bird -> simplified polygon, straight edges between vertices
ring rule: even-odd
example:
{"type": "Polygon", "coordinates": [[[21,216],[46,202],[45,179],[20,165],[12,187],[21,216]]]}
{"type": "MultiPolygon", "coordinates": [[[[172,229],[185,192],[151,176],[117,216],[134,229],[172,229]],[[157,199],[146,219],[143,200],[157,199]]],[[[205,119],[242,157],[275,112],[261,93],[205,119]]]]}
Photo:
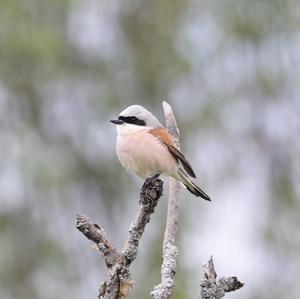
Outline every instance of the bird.
{"type": "Polygon", "coordinates": [[[172,136],[153,114],[141,105],[131,105],[122,111],[116,118],[109,121],[116,125],[117,134],[116,147],[116,154],[122,166],[131,172],[144,179],[155,179],[162,175],[171,177],[179,181],[189,192],[198,197],[211,201],[210,197],[201,189],[196,184],[193,179],[196,178],[195,172],[185,156],[176,146],[172,136]]]}

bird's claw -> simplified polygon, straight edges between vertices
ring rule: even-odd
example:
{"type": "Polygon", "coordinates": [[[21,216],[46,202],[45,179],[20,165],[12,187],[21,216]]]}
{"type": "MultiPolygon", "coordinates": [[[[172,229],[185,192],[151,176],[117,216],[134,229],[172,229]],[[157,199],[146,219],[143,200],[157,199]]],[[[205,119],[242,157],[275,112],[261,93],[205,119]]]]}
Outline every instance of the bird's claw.
{"type": "Polygon", "coordinates": [[[144,193],[147,189],[160,175],[160,173],[156,174],[152,177],[146,179],[141,189],[141,192],[144,193]]]}

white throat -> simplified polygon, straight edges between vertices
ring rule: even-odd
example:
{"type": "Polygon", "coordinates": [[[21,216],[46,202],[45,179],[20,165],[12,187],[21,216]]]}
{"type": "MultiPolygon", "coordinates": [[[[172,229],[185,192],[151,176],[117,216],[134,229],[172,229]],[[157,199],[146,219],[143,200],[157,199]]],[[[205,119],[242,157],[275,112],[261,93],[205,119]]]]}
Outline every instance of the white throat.
{"type": "Polygon", "coordinates": [[[120,135],[127,135],[135,133],[139,131],[147,129],[149,127],[136,125],[133,124],[125,123],[121,125],[117,125],[117,134],[120,135]]]}

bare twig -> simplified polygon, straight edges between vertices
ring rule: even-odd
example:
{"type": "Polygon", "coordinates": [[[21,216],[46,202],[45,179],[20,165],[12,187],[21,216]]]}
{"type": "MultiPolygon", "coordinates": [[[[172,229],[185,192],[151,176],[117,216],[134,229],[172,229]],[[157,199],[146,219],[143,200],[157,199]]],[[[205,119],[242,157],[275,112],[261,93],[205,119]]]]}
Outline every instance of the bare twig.
{"type": "MultiPolygon", "coordinates": [[[[169,194],[169,198],[166,227],[164,236],[163,249],[163,262],[161,268],[161,282],[159,285],[155,286],[153,291],[151,292],[151,296],[155,299],[167,299],[171,297],[173,289],[174,283],[174,278],[176,271],[176,257],[178,253],[178,249],[175,244],[178,225],[179,210],[178,205],[179,203],[178,196],[180,188],[180,185],[178,181],[170,177],[169,194]]],[[[163,106],[166,122],[166,127],[170,133],[173,137],[176,145],[178,149],[180,148],[179,139],[179,132],[176,121],[173,111],[171,107],[167,102],[163,102],[163,106]]]]}
{"type": "Polygon", "coordinates": [[[143,192],[143,186],[140,196],[140,203],[141,207],[129,231],[129,237],[125,243],[122,252],[122,256],[123,260],[122,262],[124,266],[128,266],[135,260],[137,253],[139,241],[144,231],[146,224],[150,221],[150,217],[153,212],[158,202],[158,200],[162,194],[162,190],[163,184],[161,180],[157,179],[143,192]]]}
{"type": "Polygon", "coordinates": [[[102,256],[104,256],[106,265],[108,269],[108,274],[106,280],[101,285],[99,291],[99,298],[112,299],[124,299],[134,285],[134,283],[130,276],[129,267],[136,257],[138,249],[139,241],[144,231],[146,224],[149,222],[151,214],[153,213],[158,201],[162,194],[163,184],[162,180],[156,179],[149,185],[143,186],[140,195],[140,208],[133,222],[129,231],[129,237],[125,244],[121,253],[118,253],[109,241],[103,229],[96,224],[93,224],[88,217],[84,216],[78,214],[76,227],[80,231],[89,239],[96,243],[98,249],[102,256]]]}
{"type": "Polygon", "coordinates": [[[214,268],[213,258],[211,256],[207,264],[203,264],[204,277],[201,282],[200,287],[201,285],[201,292],[200,299],[219,299],[225,296],[225,293],[237,290],[245,285],[239,281],[236,277],[226,277],[228,278],[222,277],[217,280],[217,275],[214,268]]]}
{"type": "Polygon", "coordinates": [[[108,239],[104,230],[96,224],[93,224],[87,216],[83,215],[77,214],[77,221],[76,225],[77,229],[81,231],[87,238],[95,242],[97,246],[99,252],[105,259],[105,261],[107,268],[111,268],[118,261],[119,257],[119,255],[108,239]]]}

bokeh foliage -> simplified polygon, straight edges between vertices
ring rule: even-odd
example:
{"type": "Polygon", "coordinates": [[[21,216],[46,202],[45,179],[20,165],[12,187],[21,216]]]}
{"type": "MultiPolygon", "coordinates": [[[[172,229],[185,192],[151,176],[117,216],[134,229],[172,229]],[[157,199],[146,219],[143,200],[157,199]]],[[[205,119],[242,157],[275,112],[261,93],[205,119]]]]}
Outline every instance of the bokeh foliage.
{"type": "MultiPolygon", "coordinates": [[[[0,294],[3,299],[36,299],[96,297],[98,284],[105,274],[104,264],[76,230],[74,224],[76,212],[84,212],[104,227],[114,243],[120,247],[125,238],[127,228],[136,210],[138,189],[142,182],[134,179],[120,167],[114,152],[115,130],[107,121],[129,104],[142,103],[162,119],[161,100],[167,100],[173,105],[182,134],[182,146],[192,162],[203,187],[213,198],[212,205],[196,201],[183,191],[179,237],[180,253],[175,298],[196,298],[202,263],[213,253],[221,275],[232,274],[239,276],[247,285],[239,294],[244,298],[298,298],[300,290],[296,283],[299,264],[300,236],[298,179],[300,174],[299,30],[299,1],[250,1],[242,0],[220,1],[172,0],[164,1],[70,1],[13,1],[1,0],[0,5],[0,243],[0,294]]],[[[160,253],[167,205],[164,199],[146,232],[133,271],[137,285],[130,298],[147,298],[150,290],[159,281],[160,253]]]]}

